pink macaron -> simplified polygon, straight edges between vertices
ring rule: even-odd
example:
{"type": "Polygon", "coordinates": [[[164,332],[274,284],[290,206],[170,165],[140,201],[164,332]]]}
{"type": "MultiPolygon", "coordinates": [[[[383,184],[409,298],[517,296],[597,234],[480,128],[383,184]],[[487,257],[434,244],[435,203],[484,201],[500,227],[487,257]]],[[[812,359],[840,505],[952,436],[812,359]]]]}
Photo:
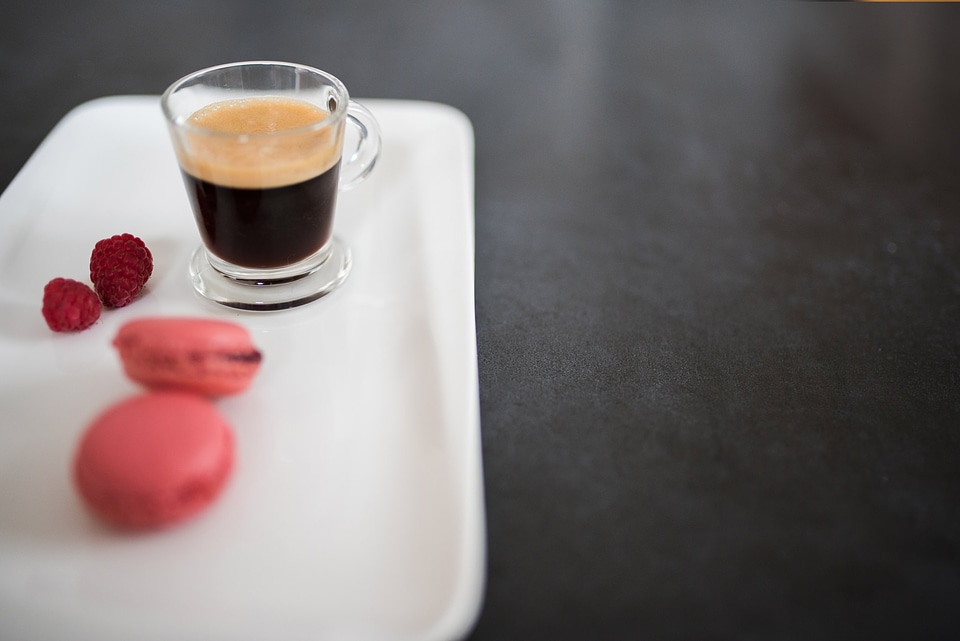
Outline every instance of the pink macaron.
{"type": "Polygon", "coordinates": [[[261,353],[253,344],[246,328],[230,322],[201,318],[151,317],[132,320],[121,326],[113,342],[118,351],[126,374],[133,380],[153,389],[185,389],[209,396],[219,396],[235,394],[248,388],[259,368],[262,358],[261,353]]]}
{"type": "Polygon", "coordinates": [[[91,423],[82,436],[74,457],[74,481],[81,497],[94,514],[110,524],[124,528],[156,528],[182,521],[204,510],[219,496],[230,475],[234,459],[234,440],[231,428],[210,400],[194,393],[179,391],[152,391],[123,400],[104,411],[91,423]]]}

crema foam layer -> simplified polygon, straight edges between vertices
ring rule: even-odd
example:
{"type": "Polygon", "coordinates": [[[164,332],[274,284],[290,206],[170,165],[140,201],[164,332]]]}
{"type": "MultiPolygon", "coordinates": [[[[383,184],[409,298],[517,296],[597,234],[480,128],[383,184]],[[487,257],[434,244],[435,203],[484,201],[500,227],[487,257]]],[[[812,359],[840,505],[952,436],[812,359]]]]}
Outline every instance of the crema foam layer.
{"type": "Polygon", "coordinates": [[[302,130],[327,118],[329,112],[309,102],[285,97],[256,97],[217,102],[206,106],[191,115],[187,122],[203,130],[189,129],[177,151],[182,169],[196,178],[219,185],[240,188],[262,189],[297,184],[318,176],[335,165],[340,159],[342,125],[302,130]]]}

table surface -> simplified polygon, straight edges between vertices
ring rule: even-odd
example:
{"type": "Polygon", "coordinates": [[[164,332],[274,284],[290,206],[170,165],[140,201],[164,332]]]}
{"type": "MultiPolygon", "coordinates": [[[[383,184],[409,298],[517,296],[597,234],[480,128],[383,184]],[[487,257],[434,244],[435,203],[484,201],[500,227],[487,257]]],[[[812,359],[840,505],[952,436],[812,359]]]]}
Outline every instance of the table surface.
{"type": "Polygon", "coordinates": [[[797,3],[638,3],[631,0],[529,2],[241,1],[51,2],[5,7],[0,21],[1,187],[5,187],[56,122],[75,105],[106,94],[159,94],[171,81],[197,68],[240,59],[286,59],[319,66],[339,75],[358,97],[432,100],[453,105],[469,115],[476,133],[476,307],[488,541],[487,582],[483,609],[470,639],[947,639],[960,629],[960,293],[960,7],[797,3]]]}

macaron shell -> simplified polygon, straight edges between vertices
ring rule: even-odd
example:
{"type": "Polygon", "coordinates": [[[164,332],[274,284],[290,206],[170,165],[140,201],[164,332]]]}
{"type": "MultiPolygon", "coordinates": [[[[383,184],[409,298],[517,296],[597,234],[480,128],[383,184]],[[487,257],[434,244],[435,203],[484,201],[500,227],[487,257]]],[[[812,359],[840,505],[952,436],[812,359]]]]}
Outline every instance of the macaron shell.
{"type": "Polygon", "coordinates": [[[234,439],[229,425],[210,401],[193,393],[174,391],[145,393],[122,401],[108,409],[94,420],[81,438],[74,460],[74,479],[80,495],[95,514],[111,524],[128,528],[145,528],[158,527],[181,521],[203,510],[219,495],[232,470],[234,457],[234,439]]]}
{"type": "Polygon", "coordinates": [[[114,346],[118,349],[125,372],[129,378],[149,388],[161,389],[166,388],[191,390],[209,396],[221,396],[239,393],[248,388],[260,366],[261,354],[254,346],[246,329],[238,324],[209,319],[156,317],[132,320],[123,325],[114,340],[114,346]]]}

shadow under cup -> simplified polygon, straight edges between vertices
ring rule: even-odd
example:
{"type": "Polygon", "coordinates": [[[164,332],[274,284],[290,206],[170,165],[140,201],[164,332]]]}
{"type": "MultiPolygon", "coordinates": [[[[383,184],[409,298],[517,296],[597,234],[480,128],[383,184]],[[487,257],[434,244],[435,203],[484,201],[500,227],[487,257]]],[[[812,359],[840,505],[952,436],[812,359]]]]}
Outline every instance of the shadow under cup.
{"type": "Polygon", "coordinates": [[[355,186],[369,174],[379,154],[380,138],[376,120],[364,107],[350,100],[344,85],[332,76],[316,69],[288,63],[250,62],[222,66],[196,72],[176,82],[164,93],[161,102],[202,242],[190,261],[190,274],[195,289],[206,298],[230,307],[253,310],[277,310],[303,305],[330,293],[344,281],[350,271],[350,251],[333,233],[338,191],[355,186]],[[356,148],[342,161],[346,124],[353,125],[358,135],[356,148]]]}

